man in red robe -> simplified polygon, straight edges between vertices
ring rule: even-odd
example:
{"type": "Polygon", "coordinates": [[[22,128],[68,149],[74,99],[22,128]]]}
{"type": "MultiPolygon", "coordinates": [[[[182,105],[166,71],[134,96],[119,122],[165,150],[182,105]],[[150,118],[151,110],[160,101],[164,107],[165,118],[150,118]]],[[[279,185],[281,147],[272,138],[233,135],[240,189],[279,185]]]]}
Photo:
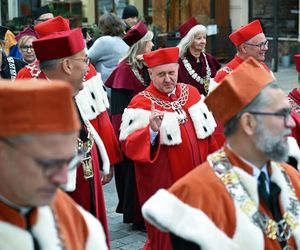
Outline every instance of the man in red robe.
{"type": "Polygon", "coordinates": [[[254,20],[254,21],[246,25],[239,28],[231,34],[230,33],[229,38],[236,48],[237,52],[234,58],[227,64],[220,69],[217,73],[214,79],[215,83],[220,83],[223,78],[227,75],[231,73],[245,60],[250,57],[252,57],[258,61],[265,69],[265,70],[273,75],[273,74],[265,63],[264,64],[265,58],[265,54],[268,50],[268,42],[263,31],[259,20],[254,20]]]}
{"type": "MultiPolygon", "coordinates": [[[[106,109],[108,102],[104,91],[101,85],[101,78],[94,69],[90,70],[89,61],[84,50],[85,46],[80,29],[71,30],[67,29],[58,33],[52,33],[37,40],[34,46],[39,63],[39,67],[48,79],[61,79],[70,82],[74,89],[75,100],[80,114],[83,126],[81,130],[78,147],[86,151],[86,156],[84,161],[82,161],[82,165],[72,177],[66,188],[67,191],[75,191],[70,193],[73,199],[86,209],[94,214],[101,222],[107,236],[107,241],[109,246],[109,237],[102,185],[110,181],[112,174],[112,165],[120,160],[122,156],[111,124],[106,109]],[[87,73],[91,78],[83,83],[87,73]],[[57,50],[57,46],[63,47],[65,50],[57,50]],[[104,173],[103,178],[100,170],[104,173]]],[[[50,27],[49,23],[60,22],[59,20],[52,19],[36,26],[36,31],[40,30],[47,33],[47,27],[50,27]]]]}
{"type": "MultiPolygon", "coordinates": [[[[205,161],[208,154],[216,150],[217,146],[214,139],[211,135],[214,131],[216,124],[211,114],[204,103],[198,91],[195,87],[181,83],[177,83],[178,62],[179,48],[165,48],[142,55],[149,68],[149,73],[151,80],[150,86],[135,96],[123,113],[119,139],[120,139],[123,151],[128,158],[133,160],[135,164],[136,178],[140,203],[142,204],[160,188],[167,188],[177,180],[183,176],[199,164],[205,161]]],[[[156,230],[148,224],[147,226],[148,240],[144,249],[161,250],[171,249],[168,235],[156,230]]]]}
{"type": "MultiPolygon", "coordinates": [[[[292,108],[292,114],[293,118],[295,121],[296,125],[292,130],[292,134],[291,134],[295,139],[296,140],[299,147],[300,147],[300,78],[298,74],[298,86],[291,91],[288,95],[288,99],[292,108]]],[[[298,54],[297,54],[294,56],[296,69],[299,75],[300,69],[300,55],[298,54]]],[[[296,164],[295,160],[291,159],[293,165],[297,165],[296,164]]],[[[300,162],[297,163],[300,164],[300,162]]]]}
{"type": "Polygon", "coordinates": [[[0,172],[0,243],[1,249],[72,249],[77,250],[108,249],[105,240],[105,235],[99,221],[79,206],[59,188],[68,182],[68,172],[77,167],[81,157],[75,152],[80,124],[78,114],[73,99],[73,90],[69,84],[61,81],[31,80],[18,80],[13,83],[6,81],[0,81],[0,172]]]}
{"type": "Polygon", "coordinates": [[[142,209],[144,216],[150,223],[171,234],[173,249],[178,250],[189,249],[193,250],[206,249],[216,250],[221,249],[265,250],[300,249],[300,174],[292,167],[284,163],[288,156],[289,147],[287,138],[295,124],[290,114],[290,106],[284,93],[277,85],[272,84],[273,78],[254,58],[249,58],[243,63],[230,75],[225,78],[204,101],[217,119],[225,126],[226,143],[225,147],[207,157],[207,161],[189,173],[172,186],[168,191],[161,190],[148,200],[142,209]]]}

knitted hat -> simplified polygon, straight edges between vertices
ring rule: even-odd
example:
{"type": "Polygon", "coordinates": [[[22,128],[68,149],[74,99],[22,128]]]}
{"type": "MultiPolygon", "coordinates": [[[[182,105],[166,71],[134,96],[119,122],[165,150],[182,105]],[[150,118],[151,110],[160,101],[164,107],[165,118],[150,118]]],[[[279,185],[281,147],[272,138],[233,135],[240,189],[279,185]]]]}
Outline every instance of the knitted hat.
{"type": "Polygon", "coordinates": [[[36,20],[42,15],[47,13],[51,13],[50,9],[48,5],[47,5],[40,7],[33,11],[32,15],[34,20],[36,20]]]}
{"type": "Polygon", "coordinates": [[[124,42],[129,46],[131,46],[140,40],[148,31],[147,26],[141,21],[140,21],[129,30],[123,38],[124,42]]]}
{"type": "Polygon", "coordinates": [[[80,27],[75,29],[61,32],[56,32],[52,34],[33,41],[33,45],[36,56],[39,61],[49,60],[62,58],[66,57],[71,56],[81,51],[85,48],[85,45],[80,27]]]}
{"type": "Polygon", "coordinates": [[[28,134],[38,134],[72,132],[80,129],[80,125],[78,115],[72,96],[73,96],[72,88],[68,83],[61,81],[31,80],[18,80],[13,83],[10,81],[4,81],[0,81],[0,136],[12,136],[28,134]]]}
{"type": "Polygon", "coordinates": [[[236,69],[230,74],[226,76],[222,82],[206,97],[204,101],[208,107],[212,112],[216,120],[224,125],[233,117],[245,107],[258,95],[260,91],[274,80],[270,73],[266,71],[264,67],[261,65],[254,59],[251,57],[245,61],[236,69]]]}
{"type": "Polygon", "coordinates": [[[163,48],[147,53],[144,54],[143,57],[149,68],[151,68],[159,65],[173,63],[177,63],[179,58],[179,48],[177,47],[172,47],[170,48],[163,48]]]}
{"type": "Polygon", "coordinates": [[[130,5],[126,6],[123,10],[122,19],[126,19],[132,17],[138,17],[139,15],[139,13],[136,7],[132,5],[130,5]]]}
{"type": "Polygon", "coordinates": [[[231,34],[230,33],[229,38],[235,46],[238,46],[252,38],[258,34],[263,33],[263,31],[259,20],[258,19],[246,25],[239,28],[231,34]]]}

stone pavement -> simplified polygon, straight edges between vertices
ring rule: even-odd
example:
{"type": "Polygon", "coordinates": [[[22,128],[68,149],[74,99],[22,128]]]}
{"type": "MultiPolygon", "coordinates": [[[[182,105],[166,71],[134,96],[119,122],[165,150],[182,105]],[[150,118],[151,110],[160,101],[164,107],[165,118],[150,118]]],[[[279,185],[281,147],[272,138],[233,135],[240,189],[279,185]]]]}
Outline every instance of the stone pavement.
{"type": "MultiPolygon", "coordinates": [[[[109,225],[111,245],[111,250],[137,250],[142,249],[146,238],[146,233],[141,231],[135,230],[130,225],[122,223],[122,215],[115,213],[115,209],[117,204],[117,196],[115,186],[115,182],[113,179],[110,183],[104,186],[104,192],[109,225]]],[[[297,73],[293,64],[288,68],[279,67],[278,72],[274,73],[281,88],[283,88],[286,94],[293,88],[297,87],[297,73]]]]}
{"type": "Polygon", "coordinates": [[[118,201],[115,185],[115,180],[113,179],[110,183],[104,186],[104,191],[108,220],[110,235],[111,246],[111,250],[137,250],[142,249],[146,239],[146,232],[142,231],[134,230],[130,224],[124,224],[122,221],[122,215],[115,212],[118,201]]]}

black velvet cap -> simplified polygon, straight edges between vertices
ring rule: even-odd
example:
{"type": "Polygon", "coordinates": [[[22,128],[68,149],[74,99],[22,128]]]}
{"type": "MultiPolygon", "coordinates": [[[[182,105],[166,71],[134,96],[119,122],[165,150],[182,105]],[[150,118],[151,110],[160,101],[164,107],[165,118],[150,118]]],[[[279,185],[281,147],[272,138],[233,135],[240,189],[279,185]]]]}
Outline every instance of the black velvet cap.
{"type": "Polygon", "coordinates": [[[129,5],[125,7],[123,11],[122,18],[122,19],[126,19],[132,17],[138,17],[139,13],[136,7],[132,5],[129,5]]]}
{"type": "Polygon", "coordinates": [[[49,7],[49,5],[47,5],[40,7],[33,11],[32,15],[35,21],[37,19],[42,15],[47,13],[51,13],[51,11],[49,7]]]}

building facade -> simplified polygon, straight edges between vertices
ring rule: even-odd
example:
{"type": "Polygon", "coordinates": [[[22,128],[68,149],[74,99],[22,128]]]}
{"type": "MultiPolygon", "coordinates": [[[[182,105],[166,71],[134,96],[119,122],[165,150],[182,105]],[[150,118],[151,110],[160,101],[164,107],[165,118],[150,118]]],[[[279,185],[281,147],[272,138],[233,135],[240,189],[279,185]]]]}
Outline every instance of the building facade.
{"type": "MultiPolygon", "coordinates": [[[[255,19],[260,19],[267,37],[270,41],[270,52],[268,53],[267,60],[273,63],[278,62],[285,56],[290,56],[298,52],[300,38],[299,25],[299,0],[187,0],[163,0],[159,1],[149,0],[0,0],[1,5],[0,14],[0,23],[3,25],[10,24],[9,20],[14,20],[22,25],[24,24],[24,20],[35,8],[49,3],[53,8],[55,15],[63,15],[71,19],[72,27],[76,26],[97,24],[100,15],[107,12],[116,12],[120,17],[124,7],[128,4],[134,4],[138,9],[141,17],[156,34],[155,38],[157,47],[170,46],[176,45],[178,41],[178,26],[194,15],[203,25],[217,25],[218,34],[208,37],[208,50],[221,59],[227,59],[232,57],[234,49],[228,40],[228,34],[237,28],[255,19]]],[[[21,28],[16,24],[16,30],[21,28]]]]}

